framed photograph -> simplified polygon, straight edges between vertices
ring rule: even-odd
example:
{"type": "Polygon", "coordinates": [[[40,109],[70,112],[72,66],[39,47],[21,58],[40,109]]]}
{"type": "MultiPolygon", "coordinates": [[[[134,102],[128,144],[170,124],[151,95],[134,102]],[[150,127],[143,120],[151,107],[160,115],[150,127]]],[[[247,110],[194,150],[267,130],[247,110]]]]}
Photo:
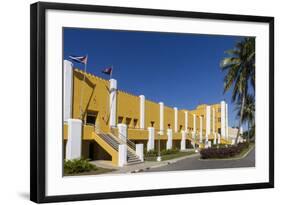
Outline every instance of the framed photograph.
{"type": "Polygon", "coordinates": [[[40,2],[31,5],[31,123],[30,127],[31,139],[30,196],[31,200],[38,203],[176,194],[267,188],[274,188],[274,18],[270,17],[164,10],[40,2]]]}

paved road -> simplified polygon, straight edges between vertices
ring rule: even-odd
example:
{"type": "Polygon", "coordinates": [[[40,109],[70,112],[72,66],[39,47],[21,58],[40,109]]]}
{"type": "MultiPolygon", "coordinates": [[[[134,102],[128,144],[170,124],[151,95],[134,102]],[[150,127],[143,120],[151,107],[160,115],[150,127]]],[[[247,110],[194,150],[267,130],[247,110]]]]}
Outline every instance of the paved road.
{"type": "Polygon", "coordinates": [[[190,170],[207,169],[228,168],[250,167],[255,167],[255,148],[253,148],[248,154],[245,158],[241,159],[227,160],[200,160],[198,155],[197,157],[184,159],[169,165],[161,167],[155,168],[150,169],[145,171],[150,172],[167,171],[186,170],[190,170]]]}

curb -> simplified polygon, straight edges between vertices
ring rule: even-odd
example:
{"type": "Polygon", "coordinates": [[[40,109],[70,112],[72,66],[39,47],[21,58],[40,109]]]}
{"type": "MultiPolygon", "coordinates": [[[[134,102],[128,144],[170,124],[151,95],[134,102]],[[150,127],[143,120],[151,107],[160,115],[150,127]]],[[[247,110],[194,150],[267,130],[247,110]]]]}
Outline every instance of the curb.
{"type": "Polygon", "coordinates": [[[170,160],[168,160],[161,164],[157,164],[153,166],[147,167],[143,169],[139,169],[128,172],[129,173],[136,173],[143,172],[143,171],[155,168],[157,168],[165,166],[176,163],[177,162],[185,159],[195,157],[200,155],[197,153],[190,155],[183,157],[182,157],[179,159],[173,159],[169,161],[170,160]]]}

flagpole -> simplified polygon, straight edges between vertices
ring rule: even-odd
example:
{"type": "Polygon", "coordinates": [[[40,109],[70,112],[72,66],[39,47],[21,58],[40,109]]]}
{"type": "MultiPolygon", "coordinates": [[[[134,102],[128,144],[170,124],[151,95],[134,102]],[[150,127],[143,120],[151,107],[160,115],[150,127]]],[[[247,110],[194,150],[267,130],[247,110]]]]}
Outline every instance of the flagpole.
{"type": "Polygon", "coordinates": [[[112,69],[110,75],[110,80],[112,78],[113,68],[113,64],[111,67],[112,69]]]}
{"type": "Polygon", "coordinates": [[[86,56],[86,63],[84,65],[84,74],[82,83],[81,87],[82,86],[81,90],[80,105],[80,118],[83,122],[82,116],[83,118],[83,115],[82,102],[84,93],[84,89],[85,85],[84,87],[86,75],[87,66],[88,58],[88,53],[86,56]]]}

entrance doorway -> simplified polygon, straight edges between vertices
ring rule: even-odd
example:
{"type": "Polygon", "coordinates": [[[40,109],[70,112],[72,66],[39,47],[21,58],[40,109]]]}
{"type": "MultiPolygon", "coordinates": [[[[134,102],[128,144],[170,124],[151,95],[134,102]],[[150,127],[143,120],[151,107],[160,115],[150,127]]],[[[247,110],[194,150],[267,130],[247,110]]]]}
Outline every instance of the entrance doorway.
{"type": "Polygon", "coordinates": [[[89,145],[89,159],[92,160],[94,159],[94,142],[90,142],[89,145]]]}

